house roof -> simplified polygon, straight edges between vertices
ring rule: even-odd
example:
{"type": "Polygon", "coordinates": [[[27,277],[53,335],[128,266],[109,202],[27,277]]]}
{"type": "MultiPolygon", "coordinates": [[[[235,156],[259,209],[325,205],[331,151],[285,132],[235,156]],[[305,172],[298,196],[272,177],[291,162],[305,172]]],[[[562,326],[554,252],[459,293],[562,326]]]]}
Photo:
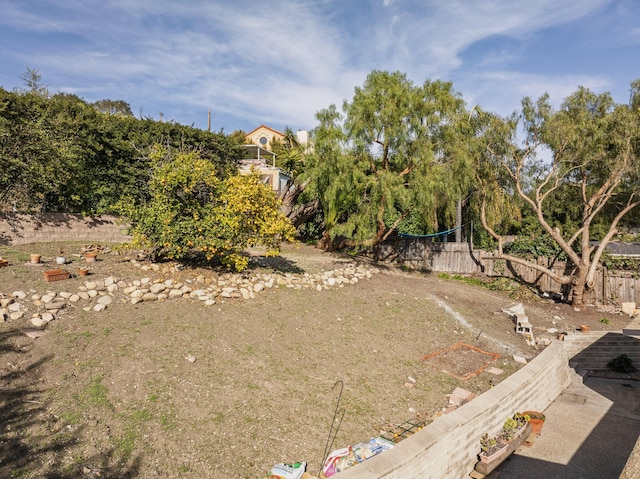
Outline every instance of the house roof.
{"type": "Polygon", "coordinates": [[[268,130],[280,136],[284,136],[284,133],[283,133],[263,124],[253,130],[245,135],[248,137],[250,136],[259,130],[263,128],[268,130]]]}

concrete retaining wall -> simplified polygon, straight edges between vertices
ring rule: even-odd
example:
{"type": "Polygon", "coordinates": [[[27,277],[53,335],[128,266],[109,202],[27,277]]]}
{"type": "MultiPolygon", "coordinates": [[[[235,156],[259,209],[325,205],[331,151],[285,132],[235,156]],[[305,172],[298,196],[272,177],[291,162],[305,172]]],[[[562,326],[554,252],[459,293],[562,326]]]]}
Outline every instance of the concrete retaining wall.
{"type": "Polygon", "coordinates": [[[477,455],[480,451],[479,440],[485,432],[494,433],[500,429],[505,420],[516,412],[527,410],[545,410],[571,382],[572,372],[568,365],[569,357],[563,341],[555,341],[528,364],[493,388],[449,414],[439,418],[409,438],[401,442],[393,449],[340,473],[340,479],[389,478],[405,479],[414,477],[440,479],[457,479],[468,477],[478,460],[477,455]]]}
{"type": "Polygon", "coordinates": [[[58,241],[75,241],[96,243],[115,242],[125,242],[131,240],[130,236],[125,235],[121,230],[129,225],[123,225],[119,218],[107,215],[86,217],[78,214],[44,213],[35,215],[19,214],[6,214],[0,217],[0,244],[11,245],[58,241]]]}

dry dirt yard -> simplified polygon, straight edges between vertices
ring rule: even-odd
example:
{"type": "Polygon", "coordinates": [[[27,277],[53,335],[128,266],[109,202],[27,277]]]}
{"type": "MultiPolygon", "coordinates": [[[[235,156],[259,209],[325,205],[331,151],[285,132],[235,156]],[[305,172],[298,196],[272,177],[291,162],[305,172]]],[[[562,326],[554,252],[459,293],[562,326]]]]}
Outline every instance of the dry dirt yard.
{"type": "MultiPolygon", "coordinates": [[[[37,339],[27,336],[33,314],[41,312],[30,297],[50,291],[76,292],[88,279],[94,281],[113,276],[127,283],[139,278],[168,279],[167,266],[145,271],[130,261],[136,252],[115,250],[99,255],[89,277],[45,283],[42,270],[55,268],[54,259],[59,243],[0,247],[0,255],[11,263],[0,270],[0,298],[10,298],[17,291],[26,292],[24,317],[0,323],[0,477],[17,478],[262,478],[276,462],[306,461],[310,472],[318,475],[336,408],[345,412],[331,450],[365,441],[406,422],[428,421],[448,406],[448,396],[457,386],[479,394],[521,367],[512,357],[516,354],[530,359],[542,350],[529,347],[502,310],[522,300],[537,337],[552,337],[547,328],[571,331],[583,323],[595,330],[620,330],[627,322],[612,310],[585,308],[581,311],[525,294],[525,300],[439,276],[405,272],[355,258],[324,253],[309,246],[286,246],[278,260],[256,262],[249,275],[257,271],[298,275],[334,270],[359,261],[377,272],[357,283],[323,289],[276,287],[259,292],[254,299],[225,299],[206,307],[202,301],[183,298],[133,304],[120,292],[113,293],[115,301],[102,312],[83,309],[91,302],[68,303],[37,339]],[[461,341],[501,356],[491,365],[505,371],[497,376],[484,372],[465,380],[460,377],[477,369],[489,357],[462,349],[447,351],[432,361],[420,361],[427,355],[450,348],[461,341]],[[44,266],[29,266],[29,253],[42,253],[44,266]]],[[[187,267],[172,274],[172,279],[196,286],[218,274],[206,268],[187,267]]],[[[67,243],[64,248],[72,262],[63,267],[72,273],[84,261],[79,254],[83,245],[67,243]]]]}

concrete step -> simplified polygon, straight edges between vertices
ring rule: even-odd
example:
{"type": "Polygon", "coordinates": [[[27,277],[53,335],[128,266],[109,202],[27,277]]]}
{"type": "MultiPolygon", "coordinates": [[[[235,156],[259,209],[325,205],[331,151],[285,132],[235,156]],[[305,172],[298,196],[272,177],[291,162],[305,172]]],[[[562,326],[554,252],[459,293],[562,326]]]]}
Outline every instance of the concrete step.
{"type": "Polygon", "coordinates": [[[636,318],[624,328],[623,329],[623,334],[627,336],[634,337],[635,335],[636,339],[639,339],[640,341],[640,318],[636,318]]]}
{"type": "Polygon", "coordinates": [[[609,370],[607,364],[613,359],[625,353],[631,360],[633,365],[640,369],[640,339],[622,334],[622,332],[591,332],[571,334],[565,337],[565,344],[570,355],[569,365],[577,370],[609,370]]]}

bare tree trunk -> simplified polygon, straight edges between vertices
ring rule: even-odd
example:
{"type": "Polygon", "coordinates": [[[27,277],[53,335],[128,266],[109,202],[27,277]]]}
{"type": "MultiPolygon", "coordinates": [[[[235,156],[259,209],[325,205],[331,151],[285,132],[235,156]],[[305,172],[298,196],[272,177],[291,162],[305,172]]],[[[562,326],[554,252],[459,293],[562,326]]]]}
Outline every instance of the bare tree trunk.
{"type": "Polygon", "coordinates": [[[587,280],[588,268],[577,268],[572,281],[571,296],[571,302],[572,306],[576,307],[581,306],[585,304],[585,296],[590,296],[585,294],[587,289],[587,280]]]}
{"type": "Polygon", "coordinates": [[[297,228],[305,223],[315,216],[317,213],[321,212],[321,208],[320,201],[317,199],[310,202],[297,206],[287,215],[290,220],[296,229],[297,228]]]}
{"type": "Polygon", "coordinates": [[[288,183],[282,197],[282,203],[280,209],[283,214],[289,218],[293,225],[297,228],[306,222],[316,214],[321,211],[320,201],[318,199],[299,205],[295,204],[297,200],[309,184],[310,180],[296,184],[291,179],[288,183]]]}

